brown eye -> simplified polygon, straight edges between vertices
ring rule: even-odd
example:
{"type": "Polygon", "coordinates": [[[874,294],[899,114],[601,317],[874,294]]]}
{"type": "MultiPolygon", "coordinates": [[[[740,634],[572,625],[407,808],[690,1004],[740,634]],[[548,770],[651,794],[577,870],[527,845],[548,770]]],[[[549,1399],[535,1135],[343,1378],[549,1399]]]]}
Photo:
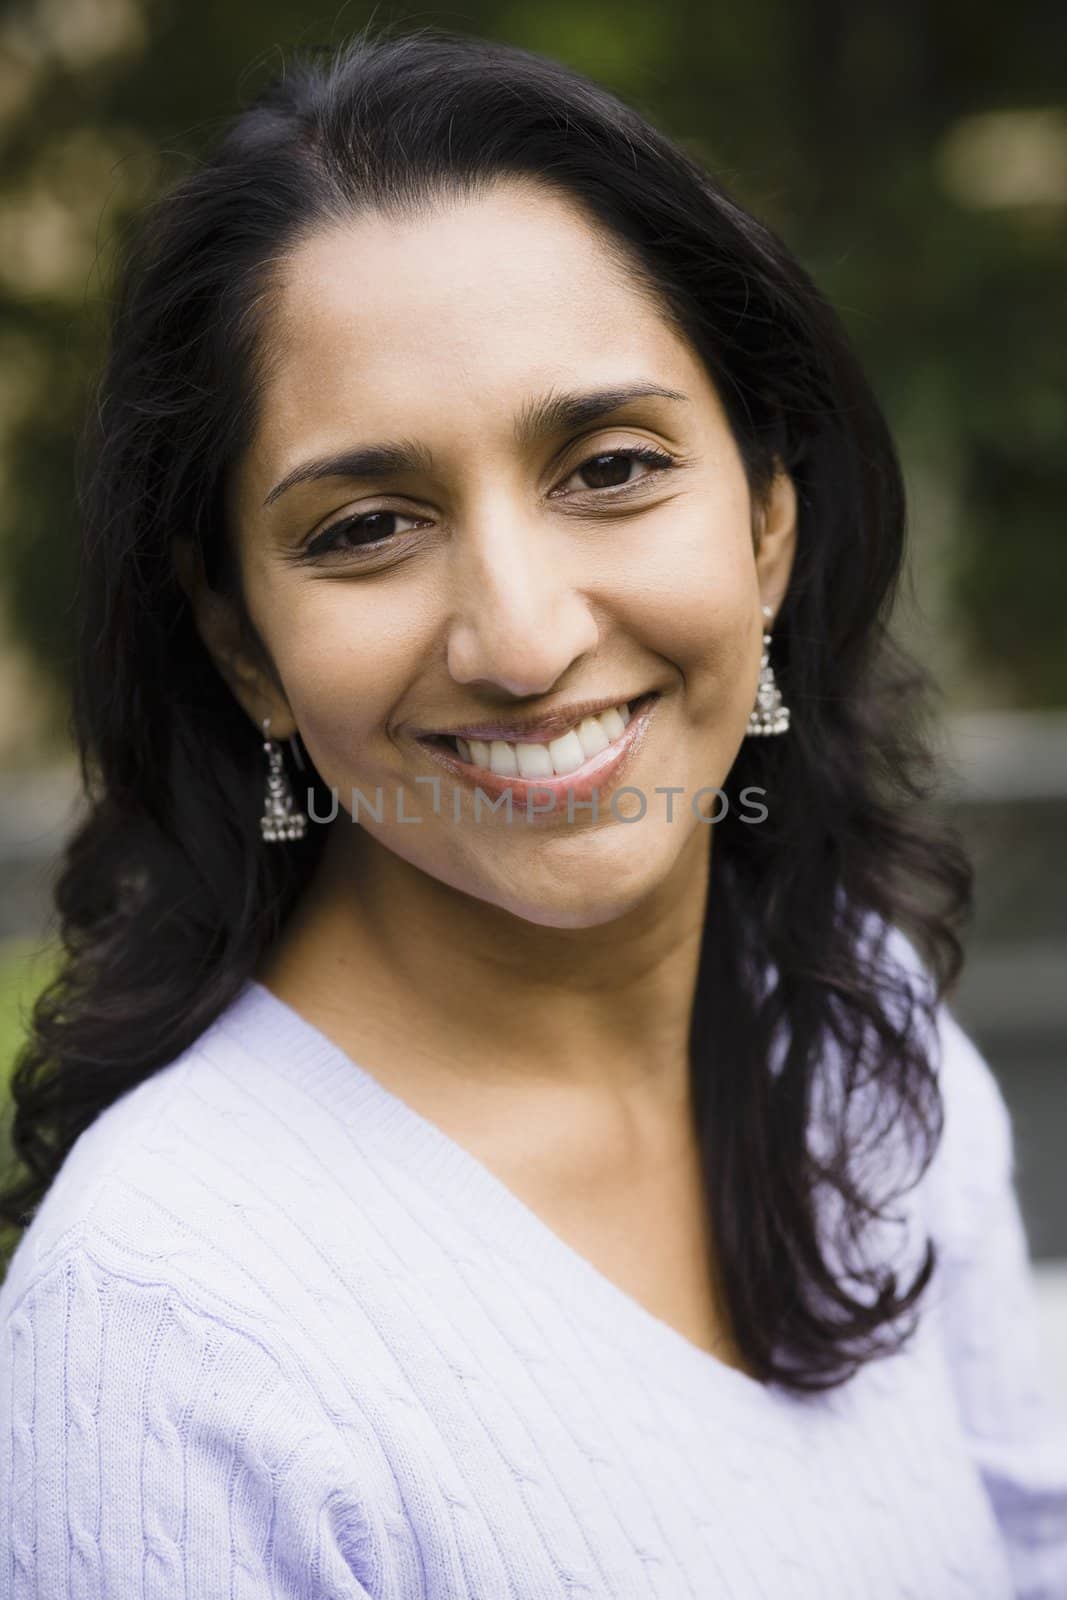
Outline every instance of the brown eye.
{"type": "Polygon", "coordinates": [[[623,491],[635,486],[646,477],[653,476],[655,472],[673,466],[673,459],[664,452],[648,447],[633,447],[598,453],[580,464],[571,476],[581,475],[586,481],[582,487],[597,492],[623,491]],[[632,477],[631,469],[635,462],[653,468],[651,472],[632,477]]]}
{"type": "Polygon", "coordinates": [[[336,552],[344,554],[346,550],[361,551],[391,541],[397,534],[396,522],[419,520],[407,514],[383,508],[342,518],[327,527],[307,544],[305,556],[312,559],[336,552]]]}

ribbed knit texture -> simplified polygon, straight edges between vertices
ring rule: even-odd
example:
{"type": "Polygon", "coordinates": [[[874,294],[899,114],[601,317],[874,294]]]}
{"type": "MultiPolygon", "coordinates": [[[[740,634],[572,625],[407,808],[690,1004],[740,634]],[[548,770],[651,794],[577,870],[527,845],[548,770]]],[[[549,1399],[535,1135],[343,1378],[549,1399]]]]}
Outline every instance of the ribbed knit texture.
{"type": "Polygon", "coordinates": [[[914,1340],[827,1395],[797,1397],[726,1367],[642,1307],[557,1236],[486,1167],[393,1094],[263,986],[253,982],[189,1051],[110,1107],[79,1140],[24,1237],[0,1293],[0,1535],[0,1594],[7,1600],[268,1600],[558,1600],[995,1600],[1067,1597],[1067,1426],[1044,1395],[1028,1254],[1013,1185],[1012,1125],[990,1069],[945,1006],[938,1022],[947,1131],[934,1164],[913,1194],[916,1218],[932,1229],[944,1255],[914,1340]]]}

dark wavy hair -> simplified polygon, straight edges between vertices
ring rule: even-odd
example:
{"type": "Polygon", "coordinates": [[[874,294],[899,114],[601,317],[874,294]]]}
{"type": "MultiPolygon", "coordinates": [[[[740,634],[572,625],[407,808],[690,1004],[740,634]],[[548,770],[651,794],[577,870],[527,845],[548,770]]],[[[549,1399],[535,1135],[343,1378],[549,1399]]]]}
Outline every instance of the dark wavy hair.
{"type": "MultiPolygon", "coordinates": [[[[209,657],[174,569],[175,539],[192,539],[210,584],[239,603],[251,647],[261,646],[245,610],[225,495],[233,466],[251,442],[272,356],[272,320],[288,258],[314,230],[376,211],[395,217],[513,176],[576,200],[671,324],[689,340],[718,388],[756,507],[781,463],[798,490],[798,541],[790,585],[775,626],[775,670],[793,721],[787,736],[744,740],[730,776],[774,796],[766,821],[753,827],[730,810],[715,826],[713,869],[690,1035],[692,1094],[720,1281],[736,1340],[752,1372],[801,1391],[830,1388],[910,1338],[937,1255],[931,1239],[910,1284],[861,1251],[864,1233],[927,1168],[942,1133],[943,1105],[925,1028],[964,962],[955,925],[972,913],[972,867],[955,829],[926,806],[938,776],[930,745],[932,681],[888,633],[889,614],[902,580],[906,517],[902,472],[888,426],[838,316],[780,239],[635,109],[566,66],[522,49],[427,28],[396,37],[389,30],[303,51],[225,127],[213,151],[147,206],[123,252],[105,357],[78,445],[80,661],[72,715],[87,806],[59,862],[53,892],[62,960],[36,1003],[13,1077],[16,1169],[0,1199],[0,1220],[23,1230],[79,1134],[113,1101],[186,1049],[241,990],[315,872],[327,829],[282,846],[263,846],[258,825],[265,779],[261,740],[209,657]],[[875,1192],[847,1134],[849,1103],[873,1089],[885,1127],[904,1132],[917,1169],[903,1185],[875,1192]],[[821,1156],[807,1139],[821,1063],[839,1060],[844,1098],[821,1156]],[[886,939],[864,940],[871,925],[904,932],[931,977],[926,1001],[902,984],[886,939]],[[834,1200],[847,1250],[836,1262],[819,1219],[823,1196],[834,1200]]],[[[332,797],[309,761],[305,780],[321,817],[332,797]]]]}

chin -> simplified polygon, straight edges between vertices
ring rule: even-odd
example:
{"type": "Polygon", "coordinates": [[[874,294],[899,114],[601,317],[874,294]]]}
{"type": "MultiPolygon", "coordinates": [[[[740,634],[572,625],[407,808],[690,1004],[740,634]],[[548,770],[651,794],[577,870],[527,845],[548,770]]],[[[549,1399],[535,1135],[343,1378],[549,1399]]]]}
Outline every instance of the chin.
{"type": "Polygon", "coordinates": [[[506,882],[472,891],[525,921],[544,927],[575,928],[602,926],[624,917],[663,887],[670,875],[674,858],[660,860],[635,824],[620,847],[598,852],[593,834],[587,834],[574,852],[556,854],[550,850],[531,859],[527,872],[517,861],[506,882]]]}

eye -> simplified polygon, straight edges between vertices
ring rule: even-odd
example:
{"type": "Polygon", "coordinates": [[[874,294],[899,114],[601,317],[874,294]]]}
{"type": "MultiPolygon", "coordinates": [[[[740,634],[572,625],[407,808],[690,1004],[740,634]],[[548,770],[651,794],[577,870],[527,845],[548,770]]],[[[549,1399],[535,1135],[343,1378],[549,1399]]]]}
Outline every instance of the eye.
{"type": "Polygon", "coordinates": [[[595,481],[583,485],[586,490],[602,495],[626,491],[635,487],[646,478],[655,475],[656,471],[667,469],[674,465],[673,458],[664,452],[649,446],[637,446],[597,453],[580,464],[571,475],[583,474],[595,481]],[[646,465],[654,470],[634,478],[629,477],[630,468],[636,463],[646,465]]]}
{"type": "Polygon", "coordinates": [[[307,544],[302,553],[303,559],[313,559],[338,551],[343,552],[346,545],[350,549],[363,550],[387,543],[397,536],[396,523],[405,521],[416,523],[422,520],[390,509],[382,508],[343,518],[330,525],[307,544]]]}

